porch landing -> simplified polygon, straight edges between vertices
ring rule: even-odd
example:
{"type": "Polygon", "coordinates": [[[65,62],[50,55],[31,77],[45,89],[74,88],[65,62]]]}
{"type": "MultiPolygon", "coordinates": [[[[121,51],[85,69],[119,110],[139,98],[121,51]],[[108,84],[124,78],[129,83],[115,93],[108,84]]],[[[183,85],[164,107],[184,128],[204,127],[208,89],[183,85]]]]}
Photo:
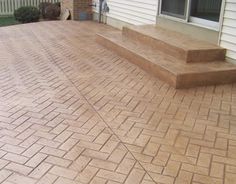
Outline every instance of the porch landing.
{"type": "Polygon", "coordinates": [[[134,26],[124,27],[122,32],[117,31],[112,33],[104,33],[97,36],[97,41],[104,46],[116,52],[142,68],[148,72],[160,78],[177,88],[187,88],[196,86],[218,84],[222,84],[231,83],[236,81],[236,65],[233,64],[225,60],[226,50],[216,45],[209,43],[197,40],[185,35],[155,26],[150,25],[148,26],[134,26]]]}

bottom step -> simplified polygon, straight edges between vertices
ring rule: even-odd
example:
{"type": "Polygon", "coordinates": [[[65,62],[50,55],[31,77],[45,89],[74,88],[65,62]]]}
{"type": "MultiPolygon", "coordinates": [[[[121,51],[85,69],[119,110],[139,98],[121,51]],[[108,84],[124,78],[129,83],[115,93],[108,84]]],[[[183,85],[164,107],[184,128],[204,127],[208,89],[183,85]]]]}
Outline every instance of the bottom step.
{"type": "Polygon", "coordinates": [[[152,50],[151,48],[129,39],[125,37],[119,32],[112,32],[100,34],[97,35],[96,40],[98,43],[111,50],[114,51],[122,57],[126,58],[131,62],[137,65],[149,73],[159,78],[168,83],[176,88],[187,88],[206,85],[225,84],[232,83],[236,82],[236,65],[229,62],[224,61],[220,62],[219,61],[206,63],[189,63],[187,64],[184,62],[157,50],[152,50]]]}

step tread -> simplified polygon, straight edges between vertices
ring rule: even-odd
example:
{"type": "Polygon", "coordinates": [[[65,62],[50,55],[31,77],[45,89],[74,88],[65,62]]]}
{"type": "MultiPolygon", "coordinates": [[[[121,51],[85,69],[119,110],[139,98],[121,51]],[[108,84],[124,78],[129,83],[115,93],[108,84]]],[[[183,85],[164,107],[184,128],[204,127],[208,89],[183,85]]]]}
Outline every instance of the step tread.
{"type": "Polygon", "coordinates": [[[151,49],[148,47],[144,45],[140,45],[140,43],[133,40],[131,40],[123,35],[122,34],[122,33],[118,31],[113,31],[115,32],[110,32],[99,34],[99,36],[101,36],[132,52],[137,54],[150,61],[151,63],[156,64],[164,68],[172,73],[176,75],[182,75],[192,73],[199,73],[223,71],[232,71],[236,70],[236,65],[226,61],[217,61],[206,63],[186,63],[172,56],[166,54],[160,51],[151,49]]]}
{"type": "Polygon", "coordinates": [[[163,28],[160,27],[155,25],[145,25],[143,26],[128,26],[128,28],[129,28],[145,35],[147,35],[157,40],[160,40],[169,44],[175,46],[184,50],[206,50],[225,49],[217,45],[196,39],[184,34],[163,28]]]}

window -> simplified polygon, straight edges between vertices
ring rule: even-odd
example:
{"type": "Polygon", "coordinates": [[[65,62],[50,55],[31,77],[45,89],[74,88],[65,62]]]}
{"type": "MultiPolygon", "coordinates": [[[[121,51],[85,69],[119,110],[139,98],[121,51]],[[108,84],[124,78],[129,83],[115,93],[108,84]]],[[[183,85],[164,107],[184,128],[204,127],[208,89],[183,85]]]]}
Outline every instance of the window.
{"type": "Polygon", "coordinates": [[[162,0],[161,3],[161,14],[178,18],[186,20],[188,22],[192,22],[198,24],[204,25],[210,27],[218,28],[219,24],[222,0],[162,0]]]}
{"type": "Polygon", "coordinates": [[[174,0],[176,1],[170,0],[163,0],[162,2],[161,13],[167,15],[185,19],[186,15],[186,10],[187,0],[174,0]]]}
{"type": "Polygon", "coordinates": [[[222,0],[192,0],[191,5],[191,16],[207,20],[212,21],[219,22],[221,6],[222,0]]]}

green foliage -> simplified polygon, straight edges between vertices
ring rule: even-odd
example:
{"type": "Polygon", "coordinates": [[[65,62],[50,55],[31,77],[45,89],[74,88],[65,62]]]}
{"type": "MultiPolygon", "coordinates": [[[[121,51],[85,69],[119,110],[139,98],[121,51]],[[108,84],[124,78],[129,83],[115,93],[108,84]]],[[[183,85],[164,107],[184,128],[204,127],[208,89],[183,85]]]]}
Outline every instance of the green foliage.
{"type": "Polygon", "coordinates": [[[4,26],[8,26],[12,25],[19,24],[19,22],[15,20],[16,19],[12,16],[6,16],[4,17],[0,17],[0,27],[4,26]]]}
{"type": "Polygon", "coordinates": [[[36,7],[30,6],[24,6],[26,7],[21,7],[16,10],[15,9],[14,15],[16,20],[22,23],[26,23],[35,22],[39,21],[40,16],[40,12],[39,11],[36,7]]]}
{"type": "Polygon", "coordinates": [[[61,10],[60,5],[61,4],[56,3],[54,4],[48,5],[45,9],[45,18],[51,20],[56,20],[60,15],[61,10]]]}
{"type": "Polygon", "coordinates": [[[41,2],[39,5],[39,10],[42,17],[42,18],[46,18],[46,8],[53,3],[48,2],[41,2]]]}
{"type": "Polygon", "coordinates": [[[60,2],[57,2],[53,4],[57,6],[60,7],[61,7],[61,3],[60,2]]]}

